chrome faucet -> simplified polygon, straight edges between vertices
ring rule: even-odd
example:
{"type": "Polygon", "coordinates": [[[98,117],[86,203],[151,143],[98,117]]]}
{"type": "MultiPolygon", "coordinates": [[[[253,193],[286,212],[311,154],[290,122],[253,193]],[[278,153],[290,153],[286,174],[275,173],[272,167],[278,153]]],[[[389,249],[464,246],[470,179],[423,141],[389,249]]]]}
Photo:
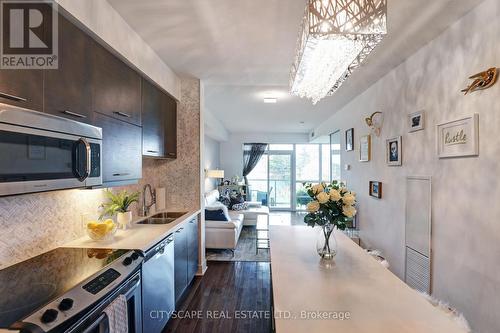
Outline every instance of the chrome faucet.
{"type": "Polygon", "coordinates": [[[143,216],[148,216],[149,214],[150,209],[156,202],[156,196],[155,191],[153,191],[151,186],[150,184],[146,184],[143,188],[142,199],[142,210],[143,216]],[[150,205],[146,203],[146,192],[149,188],[149,192],[151,199],[150,205]]]}

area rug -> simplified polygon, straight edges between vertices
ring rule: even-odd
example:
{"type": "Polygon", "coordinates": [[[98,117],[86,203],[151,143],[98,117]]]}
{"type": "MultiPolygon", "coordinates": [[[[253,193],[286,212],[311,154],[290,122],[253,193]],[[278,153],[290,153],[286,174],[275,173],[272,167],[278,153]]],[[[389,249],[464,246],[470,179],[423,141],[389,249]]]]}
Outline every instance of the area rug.
{"type": "Polygon", "coordinates": [[[232,251],[228,250],[222,250],[206,249],[206,261],[247,261],[268,262],[270,261],[268,249],[259,249],[258,253],[256,253],[256,229],[252,226],[244,226],[241,232],[237,247],[234,252],[234,257],[232,251]]]}

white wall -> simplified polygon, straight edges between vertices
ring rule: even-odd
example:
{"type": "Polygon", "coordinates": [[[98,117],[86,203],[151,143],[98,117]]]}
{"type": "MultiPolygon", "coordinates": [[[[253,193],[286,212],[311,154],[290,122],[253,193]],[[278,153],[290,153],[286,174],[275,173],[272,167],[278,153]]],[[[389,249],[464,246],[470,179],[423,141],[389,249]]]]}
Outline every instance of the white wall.
{"type": "MultiPolygon", "coordinates": [[[[205,135],[204,142],[204,170],[215,169],[219,168],[220,162],[220,146],[219,142],[205,135]]],[[[207,178],[205,176],[205,186],[204,191],[206,192],[212,190],[216,188],[216,184],[219,180],[207,178]]]]}
{"type": "Polygon", "coordinates": [[[308,134],[286,133],[275,134],[265,133],[235,133],[229,135],[229,140],[220,143],[220,168],[224,170],[226,178],[229,179],[235,175],[237,175],[242,179],[243,159],[243,143],[252,143],[256,142],[263,143],[273,143],[277,144],[282,143],[308,143],[308,134]]]}
{"type": "Polygon", "coordinates": [[[134,67],[155,82],[169,93],[176,99],[180,100],[181,96],[181,84],[180,79],[160,57],[156,53],[126,22],[107,1],[101,0],[56,0],[57,3],[73,16],[90,32],[94,34],[105,43],[126,62],[134,67]]]}
{"type": "Polygon", "coordinates": [[[391,264],[391,269],[400,277],[404,276],[405,177],[412,175],[433,176],[433,266],[433,288],[435,296],[449,302],[465,314],[475,333],[500,332],[500,321],[497,314],[500,307],[500,220],[500,187],[498,182],[500,149],[499,141],[500,123],[500,83],[490,89],[465,96],[459,91],[469,83],[468,76],[500,64],[500,1],[487,0],[414,55],[314,130],[317,135],[327,134],[337,129],[355,128],[355,145],[359,144],[359,136],[369,132],[363,118],[377,110],[384,111],[385,121],[381,137],[373,139],[371,163],[358,163],[359,151],[342,152],[342,161],[352,165],[351,171],[343,171],[343,178],[358,195],[361,236],[364,242],[383,251],[391,264]],[[436,149],[436,124],[479,112],[480,156],[471,158],[438,159],[436,149]],[[387,167],[385,160],[385,139],[403,135],[403,167],[387,167]],[[426,130],[408,134],[407,115],[418,110],[426,110],[426,130]],[[383,181],[383,199],[379,200],[368,197],[368,184],[370,180],[383,181]]]}
{"type": "Polygon", "coordinates": [[[205,105],[204,112],[204,127],[205,135],[215,140],[219,141],[227,141],[229,138],[229,133],[220,120],[213,115],[205,105]]]}

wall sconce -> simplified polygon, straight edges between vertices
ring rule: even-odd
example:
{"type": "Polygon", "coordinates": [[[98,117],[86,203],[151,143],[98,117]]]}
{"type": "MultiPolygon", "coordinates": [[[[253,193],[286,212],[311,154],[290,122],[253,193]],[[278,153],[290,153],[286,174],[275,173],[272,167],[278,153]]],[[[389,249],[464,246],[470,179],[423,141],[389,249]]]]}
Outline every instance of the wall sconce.
{"type": "Polygon", "coordinates": [[[366,123],[370,129],[372,134],[378,137],[380,136],[382,127],[383,125],[383,113],[378,111],[373,113],[370,117],[365,118],[366,123]]]}
{"type": "Polygon", "coordinates": [[[206,170],[206,176],[207,178],[220,179],[220,184],[222,185],[224,177],[224,170],[214,169],[216,170],[206,170]]]}

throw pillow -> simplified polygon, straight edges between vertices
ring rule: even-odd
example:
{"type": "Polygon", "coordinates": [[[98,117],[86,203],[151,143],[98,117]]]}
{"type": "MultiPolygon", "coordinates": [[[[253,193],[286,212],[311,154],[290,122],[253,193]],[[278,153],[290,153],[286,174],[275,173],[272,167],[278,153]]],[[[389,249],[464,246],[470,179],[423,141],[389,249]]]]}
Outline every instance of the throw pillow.
{"type": "Polygon", "coordinates": [[[239,211],[248,209],[248,204],[244,202],[245,203],[240,203],[232,205],[232,210],[239,211]]]}
{"type": "Polygon", "coordinates": [[[241,204],[245,202],[245,201],[242,195],[240,194],[233,194],[235,195],[231,195],[230,200],[230,204],[232,208],[233,205],[240,204],[241,204]]]}
{"type": "Polygon", "coordinates": [[[225,206],[229,208],[231,204],[231,200],[229,195],[227,194],[221,194],[219,198],[219,202],[220,202],[225,205],[225,206]]]}
{"type": "Polygon", "coordinates": [[[206,210],[220,210],[222,209],[227,221],[231,221],[231,217],[229,215],[228,207],[227,207],[223,204],[220,202],[214,202],[213,204],[205,207],[206,210]]]}
{"type": "Polygon", "coordinates": [[[205,220],[216,221],[228,221],[228,220],[224,213],[222,209],[217,210],[213,210],[205,209],[205,220]]]}

